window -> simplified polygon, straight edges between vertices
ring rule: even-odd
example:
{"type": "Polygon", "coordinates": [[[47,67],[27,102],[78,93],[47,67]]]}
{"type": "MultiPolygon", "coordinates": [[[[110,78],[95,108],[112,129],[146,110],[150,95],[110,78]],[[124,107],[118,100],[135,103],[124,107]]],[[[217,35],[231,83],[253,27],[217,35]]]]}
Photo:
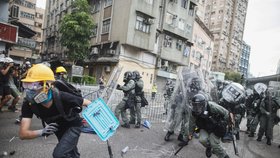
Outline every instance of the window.
{"type": "Polygon", "coordinates": [[[188,0],[181,0],[181,7],[185,8],[186,10],[188,5],[188,0]]]}
{"type": "Polygon", "coordinates": [[[182,19],[180,18],[178,23],[178,27],[179,29],[184,30],[185,24],[185,23],[184,19],[182,19]]]}
{"type": "Polygon", "coordinates": [[[97,35],[97,32],[98,24],[97,24],[93,27],[92,34],[93,37],[97,35]]]}
{"type": "Polygon", "coordinates": [[[182,40],[177,40],[176,45],[176,49],[180,51],[182,50],[182,40]]]}
{"type": "Polygon", "coordinates": [[[112,5],[112,0],[105,0],[105,7],[108,6],[112,5]]]}
{"type": "Polygon", "coordinates": [[[189,14],[190,16],[194,16],[195,11],[194,10],[196,5],[195,4],[191,2],[189,8],[189,14]]]}
{"type": "Polygon", "coordinates": [[[29,19],[34,20],[34,14],[32,14],[25,12],[21,11],[21,17],[29,19]]]}
{"type": "Polygon", "coordinates": [[[146,33],[150,33],[150,25],[148,21],[149,19],[144,17],[143,15],[138,15],[137,14],[136,19],[135,29],[142,32],[146,33]]]}
{"type": "Polygon", "coordinates": [[[100,9],[100,5],[99,1],[97,1],[93,4],[92,13],[95,13],[99,11],[100,9]]]}
{"type": "Polygon", "coordinates": [[[110,19],[103,21],[102,33],[109,33],[110,25],[110,19]]]}
{"type": "Polygon", "coordinates": [[[42,27],[42,23],[35,22],[35,26],[41,28],[42,27]]]}
{"type": "Polygon", "coordinates": [[[169,47],[172,48],[172,38],[170,36],[166,35],[165,36],[164,41],[164,45],[165,47],[169,47]]]}

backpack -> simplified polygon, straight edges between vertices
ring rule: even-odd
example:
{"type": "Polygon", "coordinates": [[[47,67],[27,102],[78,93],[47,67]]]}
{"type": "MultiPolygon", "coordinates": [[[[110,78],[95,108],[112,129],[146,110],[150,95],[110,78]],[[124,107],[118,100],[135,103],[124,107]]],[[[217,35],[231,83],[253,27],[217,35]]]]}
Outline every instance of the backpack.
{"type": "Polygon", "coordinates": [[[72,85],[68,83],[67,82],[60,79],[58,79],[53,83],[54,87],[55,87],[60,91],[67,92],[77,96],[82,97],[81,90],[76,88],[72,85]]]}

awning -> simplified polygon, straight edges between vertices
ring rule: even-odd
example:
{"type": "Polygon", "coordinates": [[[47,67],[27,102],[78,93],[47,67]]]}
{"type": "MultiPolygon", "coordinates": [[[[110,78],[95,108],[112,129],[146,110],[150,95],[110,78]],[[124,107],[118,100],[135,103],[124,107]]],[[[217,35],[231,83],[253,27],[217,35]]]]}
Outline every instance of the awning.
{"type": "Polygon", "coordinates": [[[36,35],[36,32],[32,30],[31,29],[20,22],[16,21],[11,21],[11,24],[15,25],[19,27],[18,34],[20,37],[29,38],[34,37],[32,36],[36,35]]]}

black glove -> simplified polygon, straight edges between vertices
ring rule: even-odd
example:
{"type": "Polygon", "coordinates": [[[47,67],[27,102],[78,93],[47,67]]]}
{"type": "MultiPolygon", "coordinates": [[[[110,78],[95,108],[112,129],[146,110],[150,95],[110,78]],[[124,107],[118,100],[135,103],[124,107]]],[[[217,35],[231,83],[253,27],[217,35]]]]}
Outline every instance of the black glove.
{"type": "Polygon", "coordinates": [[[119,89],[120,91],[121,87],[118,83],[117,88],[118,89],[119,89]]]}
{"type": "Polygon", "coordinates": [[[40,136],[48,136],[54,134],[58,129],[58,124],[56,123],[52,123],[48,124],[45,128],[41,130],[40,136]]]}

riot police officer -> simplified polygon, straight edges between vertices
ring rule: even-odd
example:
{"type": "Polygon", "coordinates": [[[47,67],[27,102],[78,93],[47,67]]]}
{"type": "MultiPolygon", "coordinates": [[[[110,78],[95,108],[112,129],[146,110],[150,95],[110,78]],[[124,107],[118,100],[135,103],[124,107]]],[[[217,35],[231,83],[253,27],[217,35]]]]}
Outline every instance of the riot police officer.
{"type": "Polygon", "coordinates": [[[192,99],[192,114],[194,117],[196,126],[200,129],[199,136],[199,140],[202,145],[206,147],[206,155],[207,157],[211,157],[212,153],[216,155],[219,158],[229,158],[228,154],[226,152],[221,146],[220,142],[220,138],[223,137],[226,132],[226,127],[228,123],[229,117],[229,113],[226,109],[219,105],[213,102],[207,100],[205,96],[201,94],[196,94],[192,99]]]}
{"type": "Polygon", "coordinates": [[[136,103],[135,106],[131,107],[130,110],[130,115],[131,117],[129,123],[131,124],[135,124],[135,128],[140,128],[141,122],[141,99],[143,94],[144,96],[143,91],[144,83],[142,79],[141,78],[140,73],[137,71],[133,71],[133,78],[135,82],[135,99],[136,103]],[[136,120],[136,125],[135,122],[135,118],[136,120]]]}
{"type": "Polygon", "coordinates": [[[264,134],[266,135],[267,141],[266,145],[271,145],[271,141],[273,134],[273,129],[274,125],[278,123],[276,113],[277,111],[280,107],[277,101],[276,102],[276,98],[272,97],[269,91],[266,91],[266,95],[265,98],[262,99],[260,106],[260,128],[259,128],[257,141],[261,141],[264,134]]]}
{"type": "Polygon", "coordinates": [[[171,96],[174,90],[174,85],[172,80],[168,79],[166,83],[164,96],[165,100],[164,105],[165,112],[162,114],[167,115],[168,107],[168,106],[170,102],[171,96]]]}
{"type": "Polygon", "coordinates": [[[121,101],[116,107],[115,112],[116,117],[119,119],[119,115],[121,115],[122,119],[122,120],[124,124],[122,125],[121,126],[125,128],[130,128],[129,120],[128,120],[126,112],[126,109],[130,108],[135,106],[134,100],[135,96],[135,82],[133,79],[133,75],[131,71],[128,71],[124,73],[124,78],[123,80],[125,84],[122,86],[121,87],[118,83],[117,88],[118,90],[122,90],[124,92],[124,96],[121,101]]]}

